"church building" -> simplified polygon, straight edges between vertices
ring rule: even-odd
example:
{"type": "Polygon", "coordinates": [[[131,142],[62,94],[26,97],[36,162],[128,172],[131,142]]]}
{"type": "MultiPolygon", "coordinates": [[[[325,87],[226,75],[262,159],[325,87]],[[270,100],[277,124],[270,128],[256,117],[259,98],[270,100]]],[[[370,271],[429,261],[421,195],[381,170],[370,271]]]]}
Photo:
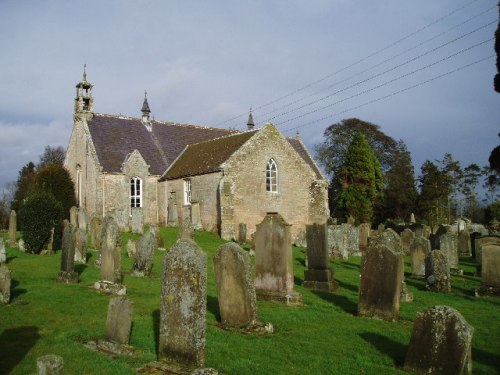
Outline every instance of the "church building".
{"type": "Polygon", "coordinates": [[[78,205],[86,209],[89,215],[98,215],[102,217],[111,212],[120,217],[122,229],[126,229],[134,211],[140,211],[145,224],[152,224],[176,226],[179,219],[189,216],[196,228],[218,232],[224,240],[239,239],[240,226],[246,227],[247,235],[251,235],[267,213],[279,213],[291,225],[293,240],[303,236],[306,224],[326,221],[329,215],[327,187],[328,183],[299,137],[284,137],[276,127],[270,123],[256,129],[250,112],[246,131],[240,131],[151,120],[149,104],[145,95],[140,118],[94,113],[93,85],[88,82],[84,71],[83,80],[76,85],[76,96],[74,104],[74,123],[66,153],[65,165],[74,181],[78,205]]]}

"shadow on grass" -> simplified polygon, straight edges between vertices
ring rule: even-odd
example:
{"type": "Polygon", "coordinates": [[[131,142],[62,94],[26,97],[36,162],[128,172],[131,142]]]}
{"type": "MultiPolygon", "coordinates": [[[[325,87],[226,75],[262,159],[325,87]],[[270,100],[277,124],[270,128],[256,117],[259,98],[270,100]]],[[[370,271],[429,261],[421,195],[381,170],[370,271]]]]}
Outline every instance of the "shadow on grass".
{"type": "Polygon", "coordinates": [[[6,262],[7,264],[11,262],[13,260],[19,257],[15,256],[9,256],[11,257],[6,257],[6,262]]]}
{"type": "Polygon", "coordinates": [[[369,332],[363,332],[359,334],[362,339],[369,343],[373,346],[382,354],[388,356],[392,359],[395,366],[400,367],[404,366],[404,360],[406,355],[407,347],[404,345],[392,339],[377,333],[369,332]]]}
{"type": "Polygon", "coordinates": [[[11,302],[21,295],[27,293],[27,289],[17,288],[20,284],[20,282],[12,278],[11,283],[10,302],[11,302]]]}
{"type": "Polygon", "coordinates": [[[500,356],[498,356],[489,352],[488,352],[472,347],[472,357],[474,361],[481,363],[486,366],[488,366],[497,371],[500,369],[500,356]]]}
{"type": "Polygon", "coordinates": [[[312,292],[322,299],[333,304],[337,306],[343,310],[348,314],[357,315],[357,304],[348,299],[347,297],[333,293],[317,291],[312,292]]]}
{"type": "Polygon", "coordinates": [[[405,283],[409,286],[411,286],[421,291],[426,291],[426,283],[424,278],[416,280],[417,279],[411,278],[405,278],[405,283]]]}
{"type": "Polygon", "coordinates": [[[360,265],[348,262],[340,262],[337,266],[339,267],[353,269],[360,269],[360,265]]]}
{"type": "Polygon", "coordinates": [[[299,278],[298,276],[294,276],[294,284],[297,285],[301,286],[303,282],[303,279],[299,278]]]}
{"type": "Polygon", "coordinates": [[[207,310],[214,315],[217,321],[220,322],[221,319],[220,314],[219,303],[217,298],[209,295],[207,295],[207,310]]]}
{"type": "Polygon", "coordinates": [[[358,286],[352,284],[348,284],[343,282],[339,280],[335,280],[338,282],[340,288],[345,289],[352,291],[356,293],[358,293],[358,286]]]}
{"type": "Polygon", "coordinates": [[[302,266],[306,268],[307,268],[306,264],[305,259],[298,257],[295,258],[295,259],[297,263],[298,263],[302,266]]]}
{"type": "Polygon", "coordinates": [[[5,330],[4,330],[0,336],[0,350],[3,354],[0,358],[0,370],[2,374],[8,374],[22,361],[25,356],[35,344],[40,337],[39,330],[37,326],[24,326],[5,330]]]}
{"type": "Polygon", "coordinates": [[[153,329],[154,331],[155,348],[155,352],[158,359],[159,353],[159,346],[160,326],[160,311],[161,310],[157,309],[152,312],[153,329]]]}

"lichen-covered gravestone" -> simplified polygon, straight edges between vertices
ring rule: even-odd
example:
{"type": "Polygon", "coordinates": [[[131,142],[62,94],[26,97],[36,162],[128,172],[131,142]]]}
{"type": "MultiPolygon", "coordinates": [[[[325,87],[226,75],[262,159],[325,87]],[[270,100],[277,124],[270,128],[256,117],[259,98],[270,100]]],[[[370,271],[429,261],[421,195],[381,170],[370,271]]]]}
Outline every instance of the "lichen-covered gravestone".
{"type": "Polygon", "coordinates": [[[17,216],[16,211],[12,210],[9,217],[9,238],[8,242],[9,246],[14,247],[18,246],[17,245],[16,237],[17,231],[17,216]]]}
{"type": "Polygon", "coordinates": [[[410,255],[410,246],[411,240],[416,237],[415,236],[414,232],[410,229],[406,228],[401,232],[400,236],[404,255],[410,255]]]}
{"type": "Polygon", "coordinates": [[[80,207],[77,214],[78,216],[78,226],[74,228],[77,229],[81,229],[86,232],[87,232],[87,212],[84,207],[80,207]]]}
{"type": "Polygon", "coordinates": [[[150,276],[152,270],[154,253],[157,248],[157,241],[155,235],[150,231],[149,231],[141,237],[136,243],[136,247],[135,260],[133,266],[133,272],[135,276],[150,276]]]}
{"type": "Polygon", "coordinates": [[[93,216],[90,221],[90,240],[92,248],[96,250],[99,250],[101,246],[101,241],[100,243],[101,238],[102,226],[102,220],[101,218],[97,216],[93,216]]]}
{"type": "Polygon", "coordinates": [[[468,231],[467,230],[463,230],[458,232],[458,251],[459,255],[464,256],[471,256],[471,252],[470,235],[468,231]]]}
{"type": "Polygon", "coordinates": [[[439,305],[428,310],[417,314],[404,365],[404,369],[423,374],[446,374],[467,375],[472,373],[471,343],[474,330],[457,310],[447,306],[439,305]]]}
{"type": "Polygon", "coordinates": [[[332,272],[329,265],[328,246],[328,232],[327,225],[315,223],[311,225],[306,225],[307,257],[308,261],[307,268],[304,272],[304,281],[302,285],[303,287],[315,290],[324,291],[332,291],[337,289],[338,285],[334,280],[332,272]]]}
{"type": "Polygon", "coordinates": [[[371,223],[363,223],[359,225],[359,250],[362,252],[366,251],[366,250],[368,246],[368,239],[370,236],[371,223]]]}
{"type": "Polygon", "coordinates": [[[478,291],[478,295],[489,295],[500,296],[500,244],[490,243],[491,244],[482,245],[482,262],[481,285],[478,291]]]}
{"type": "Polygon", "coordinates": [[[57,277],[57,281],[68,283],[78,283],[78,273],[74,271],[75,245],[75,232],[72,225],[65,219],[62,240],[61,268],[59,273],[57,277]]]}
{"type": "Polygon", "coordinates": [[[179,239],[164,257],[163,265],[160,317],[159,360],[183,366],[194,367],[203,367],[205,362],[206,312],[207,294],[206,290],[207,278],[207,255],[191,240],[179,239]]]}
{"type": "Polygon", "coordinates": [[[140,207],[133,207],[131,210],[131,225],[132,233],[136,233],[140,234],[144,233],[143,226],[144,226],[143,209],[140,207]]]}
{"type": "Polygon", "coordinates": [[[132,323],[133,307],[133,303],[128,299],[121,297],[116,297],[109,300],[105,332],[105,338],[113,342],[121,345],[128,344],[130,337],[132,323]]]}
{"type": "Polygon", "coordinates": [[[127,254],[129,258],[135,258],[135,257],[137,250],[136,245],[137,247],[137,240],[133,239],[128,239],[126,247],[127,254]]]}
{"type": "Polygon", "coordinates": [[[302,302],[302,296],[294,290],[294,281],[292,248],[290,226],[279,214],[267,214],[261,223],[257,225],[255,236],[255,264],[256,276],[255,285],[257,297],[266,300],[272,300],[289,304],[296,304],[302,302]]]}
{"type": "Polygon", "coordinates": [[[3,238],[0,237],[0,264],[2,263],[6,263],[6,251],[4,242],[3,238]]]}
{"type": "Polygon", "coordinates": [[[431,250],[430,241],[422,237],[416,237],[411,240],[410,246],[411,264],[412,276],[417,277],[425,277],[425,260],[429,254],[431,250]]]}
{"type": "Polygon", "coordinates": [[[64,362],[62,356],[52,355],[45,355],[37,358],[37,375],[64,375],[64,362]]]}
{"type": "Polygon", "coordinates": [[[426,279],[427,283],[426,288],[432,291],[447,293],[451,291],[450,277],[449,270],[448,262],[445,256],[442,251],[438,250],[433,250],[426,259],[426,279]]]}
{"type": "Polygon", "coordinates": [[[82,229],[80,228],[75,231],[75,249],[74,260],[77,262],[86,263],[87,257],[87,233],[82,229]]]}
{"type": "Polygon", "coordinates": [[[440,249],[446,257],[448,262],[448,266],[450,267],[450,272],[462,274],[464,272],[460,268],[459,261],[457,245],[457,235],[447,232],[440,236],[440,249]]]}
{"type": "Polygon", "coordinates": [[[238,239],[238,243],[243,244],[247,242],[247,227],[245,223],[241,223],[239,224],[238,239]]]}
{"type": "Polygon", "coordinates": [[[0,266],[0,304],[8,304],[10,301],[11,277],[10,272],[8,268],[5,263],[1,263],[0,266]]]}
{"type": "Polygon", "coordinates": [[[362,255],[361,264],[361,276],[359,294],[358,315],[368,317],[375,317],[390,321],[394,321],[399,319],[400,298],[403,270],[402,253],[394,251],[384,244],[375,242],[371,243],[366,253],[362,255]]]}
{"type": "Polygon", "coordinates": [[[78,226],[78,208],[74,206],[73,205],[70,209],[70,224],[75,228],[79,227],[78,226]]]}
{"type": "Polygon", "coordinates": [[[482,247],[487,245],[489,244],[493,244],[500,245],[500,235],[490,235],[486,236],[482,236],[478,238],[475,240],[476,262],[476,274],[481,277],[482,259],[482,247]]]}

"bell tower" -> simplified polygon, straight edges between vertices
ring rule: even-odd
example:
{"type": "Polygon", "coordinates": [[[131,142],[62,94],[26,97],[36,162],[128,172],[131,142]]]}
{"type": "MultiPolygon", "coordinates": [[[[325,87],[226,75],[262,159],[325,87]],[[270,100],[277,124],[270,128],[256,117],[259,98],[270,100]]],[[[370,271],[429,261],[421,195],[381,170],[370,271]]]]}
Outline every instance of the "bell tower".
{"type": "Polygon", "coordinates": [[[75,111],[75,117],[84,117],[87,121],[93,118],[93,102],[92,91],[93,85],[87,81],[86,72],[86,63],[84,66],[83,79],[76,86],[76,93],[74,109],[75,111]]]}

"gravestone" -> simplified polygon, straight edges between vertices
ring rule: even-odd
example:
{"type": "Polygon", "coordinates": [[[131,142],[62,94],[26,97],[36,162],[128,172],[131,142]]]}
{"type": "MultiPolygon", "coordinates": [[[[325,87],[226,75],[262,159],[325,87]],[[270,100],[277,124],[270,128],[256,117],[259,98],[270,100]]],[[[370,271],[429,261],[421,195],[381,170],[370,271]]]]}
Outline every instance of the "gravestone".
{"type": "Polygon", "coordinates": [[[128,232],[130,231],[129,222],[130,217],[130,213],[129,209],[116,208],[109,211],[106,216],[111,216],[114,220],[120,231],[124,232],[128,232]]]}
{"type": "Polygon", "coordinates": [[[191,223],[193,227],[193,229],[198,230],[202,228],[200,205],[198,202],[191,202],[191,223]]]}
{"type": "Polygon", "coordinates": [[[135,258],[136,252],[137,251],[136,247],[137,241],[133,239],[128,239],[126,247],[127,254],[129,258],[135,258]]]}
{"type": "Polygon", "coordinates": [[[90,221],[90,239],[92,248],[96,250],[100,250],[101,245],[102,220],[101,217],[97,216],[93,216],[90,221]]]}
{"type": "Polygon", "coordinates": [[[170,226],[176,226],[178,223],[178,212],[177,203],[176,192],[172,191],[168,199],[167,216],[167,225],[170,226]]]}
{"type": "Polygon", "coordinates": [[[255,239],[255,263],[256,275],[255,286],[258,299],[271,300],[288,303],[301,303],[303,297],[294,290],[293,257],[292,250],[290,225],[285,222],[281,215],[277,214],[267,214],[261,223],[256,226],[255,239]]]}
{"type": "Polygon", "coordinates": [[[62,356],[52,355],[45,355],[37,358],[37,375],[64,375],[64,362],[62,356]]]}
{"type": "Polygon", "coordinates": [[[241,223],[239,224],[238,243],[243,244],[247,242],[247,227],[245,223],[241,223]]]}
{"type": "Polygon", "coordinates": [[[164,257],[163,264],[160,318],[159,356],[160,360],[190,367],[203,367],[205,360],[206,313],[207,293],[206,289],[207,279],[207,256],[192,240],[184,239],[179,239],[164,257]]]}
{"type": "Polygon", "coordinates": [[[121,285],[121,248],[120,233],[119,228],[113,217],[107,216],[103,221],[101,241],[101,251],[100,280],[93,285],[95,289],[108,293],[122,295],[126,294],[126,290],[125,286],[121,285]]]}
{"type": "Polygon", "coordinates": [[[482,261],[481,285],[477,292],[480,295],[487,295],[500,296],[500,244],[490,243],[491,244],[482,245],[481,253],[482,261]]]}
{"type": "Polygon", "coordinates": [[[426,273],[427,289],[432,291],[445,293],[449,293],[451,290],[450,278],[449,269],[448,263],[446,258],[442,251],[438,250],[432,250],[426,260],[426,273]]]}
{"type": "Polygon", "coordinates": [[[371,223],[363,223],[359,225],[359,248],[360,252],[365,252],[368,246],[368,239],[370,236],[371,223]]]}
{"type": "Polygon", "coordinates": [[[181,239],[188,239],[192,240],[194,236],[193,229],[191,222],[190,216],[188,216],[181,219],[180,217],[179,222],[179,233],[178,238],[181,239]]]}
{"type": "Polygon", "coordinates": [[[8,304],[10,301],[11,277],[10,272],[6,264],[1,262],[0,267],[0,304],[8,304]]]}
{"type": "Polygon", "coordinates": [[[2,237],[0,237],[0,264],[5,263],[6,263],[7,258],[6,257],[6,251],[4,241],[2,237]]]}
{"type": "Polygon", "coordinates": [[[412,211],[410,218],[410,223],[412,224],[416,223],[416,221],[414,213],[412,211]]]}
{"type": "Polygon", "coordinates": [[[359,228],[350,224],[343,224],[339,225],[328,225],[328,243],[330,247],[329,252],[330,256],[339,259],[347,260],[349,255],[356,256],[361,256],[359,244],[359,228]]]}
{"type": "Polygon", "coordinates": [[[155,235],[150,231],[149,231],[141,237],[136,243],[136,249],[135,260],[133,266],[133,274],[136,276],[150,276],[152,270],[154,253],[157,248],[157,241],[155,235]]]}
{"type": "Polygon", "coordinates": [[[135,207],[131,208],[131,227],[132,233],[142,234],[144,233],[143,226],[144,226],[143,209],[140,207],[135,207]]]}
{"type": "Polygon", "coordinates": [[[25,244],[23,239],[21,239],[23,238],[19,239],[18,243],[18,247],[20,252],[26,252],[25,244]]]}
{"type": "Polygon", "coordinates": [[[476,275],[481,276],[482,258],[482,247],[487,245],[490,244],[495,244],[500,245],[500,235],[491,235],[487,236],[485,236],[479,237],[475,242],[476,254],[476,275]]]}
{"type": "Polygon", "coordinates": [[[446,232],[440,236],[440,249],[446,257],[448,264],[450,268],[450,272],[455,273],[461,274],[464,272],[460,268],[459,261],[457,245],[457,235],[453,234],[450,232],[446,232]]]}
{"type": "Polygon", "coordinates": [[[17,231],[17,216],[16,211],[12,210],[10,213],[9,220],[9,238],[8,242],[9,246],[14,247],[18,246],[17,245],[16,237],[17,231]]]}
{"type": "Polygon", "coordinates": [[[74,206],[73,205],[70,209],[70,223],[74,229],[78,227],[78,208],[74,206]]]}
{"type": "Polygon", "coordinates": [[[165,244],[162,234],[161,236],[160,228],[156,225],[150,224],[149,229],[150,232],[153,233],[156,239],[157,243],[157,247],[161,250],[165,250],[165,244]]]}
{"type": "Polygon", "coordinates": [[[324,291],[332,291],[337,289],[338,285],[334,280],[329,263],[327,225],[315,223],[311,225],[306,225],[307,257],[308,261],[307,268],[304,272],[304,281],[302,285],[303,287],[315,290],[324,291]]]}
{"type": "Polygon", "coordinates": [[[359,292],[358,315],[368,317],[375,317],[390,321],[395,321],[399,319],[400,298],[402,282],[403,269],[402,253],[394,251],[387,246],[379,243],[369,244],[367,252],[361,256],[361,276],[359,292]]]}
{"type": "Polygon", "coordinates": [[[458,232],[458,252],[460,256],[471,256],[471,254],[470,235],[468,231],[464,230],[458,232]]]}
{"type": "Polygon", "coordinates": [[[78,273],[74,271],[75,245],[75,232],[72,225],[66,220],[64,220],[64,226],[62,238],[62,245],[61,264],[60,271],[57,277],[57,281],[68,283],[78,283],[78,273]]]}
{"type": "Polygon", "coordinates": [[[219,247],[213,259],[221,322],[223,326],[239,328],[251,327],[257,323],[258,319],[257,304],[256,300],[254,274],[249,254],[238,245],[234,243],[227,243],[219,247]]]}
{"type": "Polygon", "coordinates": [[[425,277],[425,261],[431,250],[430,241],[422,237],[417,237],[411,240],[410,248],[412,276],[417,277],[425,277]]]}
{"type": "Polygon", "coordinates": [[[403,253],[403,254],[407,256],[410,255],[410,245],[411,241],[415,238],[415,236],[414,232],[410,229],[407,228],[402,231],[400,236],[402,245],[403,253]]]}
{"type": "Polygon", "coordinates": [[[75,244],[74,261],[77,262],[86,263],[87,257],[87,233],[82,229],[80,228],[75,231],[74,236],[75,234],[75,244]]]}
{"type": "Polygon", "coordinates": [[[472,367],[471,346],[474,329],[457,310],[447,306],[439,305],[423,312],[418,312],[416,318],[404,364],[404,370],[425,374],[450,374],[465,375],[472,374],[472,367]]]}
{"type": "Polygon", "coordinates": [[[55,229],[53,226],[50,231],[50,235],[49,240],[46,247],[46,254],[53,254],[54,237],[55,229]]]}
{"type": "Polygon", "coordinates": [[[78,216],[78,221],[77,219],[78,225],[79,226],[75,226],[75,229],[81,229],[86,232],[87,232],[87,221],[88,223],[87,216],[87,212],[84,207],[80,207],[77,214],[78,216]]]}
{"type": "Polygon", "coordinates": [[[384,224],[382,223],[380,223],[377,228],[377,230],[379,234],[385,231],[385,229],[386,229],[384,224]]]}
{"type": "Polygon", "coordinates": [[[110,341],[121,345],[125,345],[129,343],[132,323],[133,307],[132,301],[122,297],[114,297],[116,298],[111,298],[109,302],[107,316],[105,332],[105,338],[110,341]]]}

